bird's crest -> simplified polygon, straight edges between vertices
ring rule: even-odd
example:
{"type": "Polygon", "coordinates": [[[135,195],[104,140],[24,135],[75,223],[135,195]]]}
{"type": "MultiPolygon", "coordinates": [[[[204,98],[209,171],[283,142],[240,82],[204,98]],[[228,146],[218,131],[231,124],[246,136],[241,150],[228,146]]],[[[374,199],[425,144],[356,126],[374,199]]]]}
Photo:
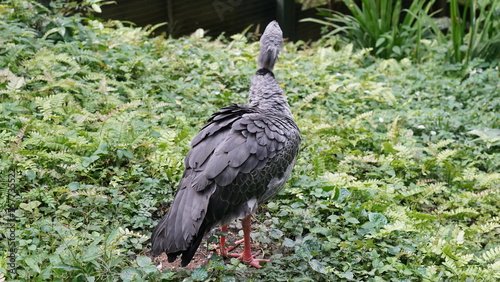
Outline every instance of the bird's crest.
{"type": "Polygon", "coordinates": [[[275,21],[273,21],[268,24],[260,40],[261,47],[260,52],[258,59],[258,65],[259,69],[265,68],[272,71],[277,60],[279,52],[280,52],[283,39],[283,35],[278,23],[275,21]]]}

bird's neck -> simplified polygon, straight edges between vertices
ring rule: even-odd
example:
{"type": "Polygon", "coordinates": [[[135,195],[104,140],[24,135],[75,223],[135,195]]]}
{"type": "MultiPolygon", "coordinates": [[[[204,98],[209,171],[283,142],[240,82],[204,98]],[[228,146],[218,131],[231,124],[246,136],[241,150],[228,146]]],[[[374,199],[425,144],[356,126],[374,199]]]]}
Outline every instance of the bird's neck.
{"type": "Polygon", "coordinates": [[[285,96],[283,95],[282,91],[276,92],[272,91],[268,92],[253,93],[255,94],[251,95],[250,98],[249,106],[258,111],[264,113],[276,115],[288,116],[292,116],[288,103],[285,96]]]}
{"type": "Polygon", "coordinates": [[[249,99],[249,106],[259,111],[276,115],[280,115],[291,116],[291,114],[286,98],[283,94],[283,91],[278,83],[275,79],[272,71],[264,68],[258,70],[252,79],[251,83],[249,99]]]}

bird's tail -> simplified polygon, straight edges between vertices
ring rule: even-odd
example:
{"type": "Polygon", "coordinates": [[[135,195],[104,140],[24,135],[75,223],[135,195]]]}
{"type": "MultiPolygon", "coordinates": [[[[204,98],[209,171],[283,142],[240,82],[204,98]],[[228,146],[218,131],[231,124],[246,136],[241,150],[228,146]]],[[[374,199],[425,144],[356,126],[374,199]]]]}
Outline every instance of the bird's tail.
{"type": "Polygon", "coordinates": [[[184,234],[177,234],[183,229],[173,224],[171,217],[170,219],[168,214],[161,220],[153,231],[151,238],[152,250],[153,255],[157,256],[164,252],[167,254],[169,262],[174,262],[180,254],[181,256],[181,266],[184,267],[191,261],[205,234],[208,226],[206,222],[203,223],[197,233],[192,236],[185,236],[192,239],[186,240],[184,234]]]}
{"type": "MultiPolygon", "coordinates": [[[[178,256],[182,255],[181,266],[185,266],[190,262],[199,246],[204,235],[213,227],[214,223],[204,220],[208,204],[208,198],[214,190],[216,186],[213,186],[209,189],[204,190],[204,194],[192,189],[184,189],[180,188],[177,193],[170,209],[157,225],[153,231],[151,237],[152,252],[155,257],[164,252],[167,254],[169,263],[175,261],[178,256]]],[[[187,181],[191,178],[183,178],[180,183],[179,187],[191,187],[191,182],[187,181]]]]}
{"type": "Polygon", "coordinates": [[[279,52],[280,52],[283,39],[283,35],[278,23],[275,21],[273,21],[268,24],[261,38],[260,43],[261,47],[260,49],[260,53],[258,57],[258,65],[259,69],[265,68],[272,71],[277,60],[279,52]]]}

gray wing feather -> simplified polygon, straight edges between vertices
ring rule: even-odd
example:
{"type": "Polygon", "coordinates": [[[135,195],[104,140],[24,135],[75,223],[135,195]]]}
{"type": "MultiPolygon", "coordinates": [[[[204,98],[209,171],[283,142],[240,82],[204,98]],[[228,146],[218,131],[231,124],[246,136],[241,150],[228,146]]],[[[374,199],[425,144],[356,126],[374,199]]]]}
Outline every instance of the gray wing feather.
{"type": "Polygon", "coordinates": [[[251,133],[255,133],[261,130],[263,128],[260,128],[253,123],[249,123],[247,126],[247,130],[251,133]]]}
{"type": "Polygon", "coordinates": [[[232,183],[234,179],[235,179],[239,172],[239,170],[240,169],[229,166],[227,166],[224,170],[224,171],[219,174],[215,179],[215,183],[219,186],[226,186],[232,183]]]}
{"type": "MultiPolygon", "coordinates": [[[[218,113],[200,132],[192,141],[193,147],[187,155],[185,161],[186,170],[179,186],[179,191],[174,201],[171,211],[176,211],[166,214],[173,226],[181,226],[179,230],[168,235],[174,237],[175,232],[182,234],[182,242],[174,240],[169,240],[170,244],[167,248],[174,252],[185,248],[197,233],[202,221],[206,214],[210,198],[216,187],[223,190],[219,195],[230,192],[225,187],[229,185],[241,174],[248,174],[253,171],[263,169],[266,165],[269,159],[275,156],[278,149],[283,147],[287,138],[278,134],[278,124],[270,127],[272,123],[259,113],[240,112],[235,118],[227,109],[218,113]],[[270,128],[277,129],[273,132],[270,128]]],[[[235,201],[244,202],[249,198],[244,197],[235,201]]],[[[231,197],[236,197],[237,193],[231,197]]]]}
{"type": "Polygon", "coordinates": [[[241,173],[249,173],[253,170],[261,163],[255,155],[250,155],[248,159],[239,167],[241,173]]]}
{"type": "MultiPolygon", "coordinates": [[[[228,165],[232,167],[236,168],[240,166],[250,157],[250,153],[248,149],[242,146],[238,146],[240,147],[234,148],[231,151],[227,152],[227,157],[229,160],[228,165]]],[[[240,145],[242,144],[241,142],[240,145]]]]}
{"type": "Polygon", "coordinates": [[[185,167],[196,168],[203,165],[207,160],[212,153],[213,155],[213,149],[223,140],[224,136],[223,134],[219,134],[213,135],[216,131],[213,133],[209,134],[205,132],[200,132],[197,137],[201,134],[205,135],[205,137],[196,142],[192,142],[194,148],[187,153],[185,160],[185,167]],[[203,139],[203,148],[193,149],[202,141],[203,139]]]}
{"type": "Polygon", "coordinates": [[[244,143],[245,143],[245,136],[241,135],[234,134],[230,136],[225,143],[227,143],[227,145],[224,149],[224,153],[225,151],[227,153],[232,151],[239,146],[244,143]]]}
{"type": "Polygon", "coordinates": [[[266,136],[265,132],[261,131],[256,133],[256,140],[259,145],[262,146],[266,146],[269,141],[266,136]]]}

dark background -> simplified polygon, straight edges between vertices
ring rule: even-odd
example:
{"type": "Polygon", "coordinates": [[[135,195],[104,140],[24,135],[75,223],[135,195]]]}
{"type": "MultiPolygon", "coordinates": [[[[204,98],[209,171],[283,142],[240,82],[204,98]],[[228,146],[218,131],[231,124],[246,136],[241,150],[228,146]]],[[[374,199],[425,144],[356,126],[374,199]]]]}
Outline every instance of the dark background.
{"type": "MultiPolygon", "coordinates": [[[[314,23],[299,21],[305,18],[314,18],[323,19],[318,14],[317,8],[326,8],[346,14],[351,14],[342,0],[331,0],[325,5],[304,10],[302,5],[292,0],[159,0],[113,0],[117,3],[102,6],[102,13],[95,15],[101,18],[128,21],[142,27],[150,25],[151,26],[162,23],[169,23],[155,29],[154,36],[163,33],[175,38],[191,34],[199,28],[204,29],[205,35],[216,37],[223,33],[230,35],[240,33],[250,27],[249,31],[262,32],[265,26],[272,20],[278,21],[284,33],[284,37],[291,41],[304,40],[318,40],[321,36],[321,25],[314,23]]],[[[441,11],[433,16],[442,17],[449,15],[447,0],[436,0],[432,11],[441,11]]],[[[403,9],[409,7],[412,1],[403,0],[403,9]]],[[[51,0],[38,0],[46,6],[51,0]]],[[[354,0],[359,6],[361,0],[354,0]]]]}

